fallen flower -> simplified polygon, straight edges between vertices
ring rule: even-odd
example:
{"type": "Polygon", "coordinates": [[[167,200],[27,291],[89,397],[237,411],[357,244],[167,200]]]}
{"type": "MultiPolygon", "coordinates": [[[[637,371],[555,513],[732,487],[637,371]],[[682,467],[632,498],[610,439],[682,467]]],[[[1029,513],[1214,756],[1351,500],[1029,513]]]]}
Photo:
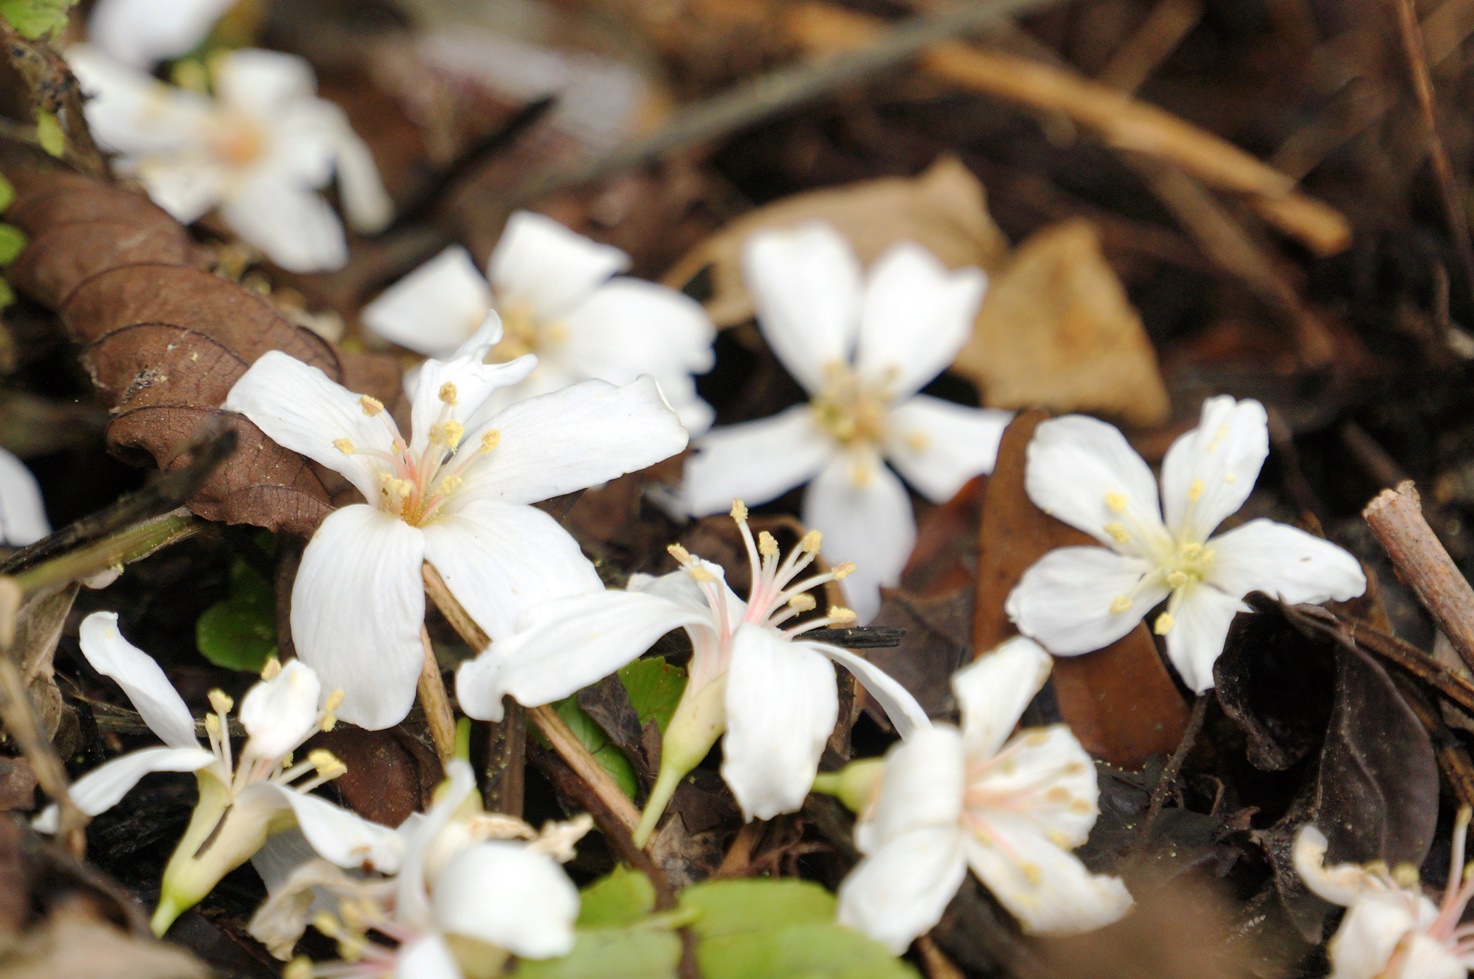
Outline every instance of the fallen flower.
{"type": "Polygon", "coordinates": [[[1474,925],[1460,924],[1465,910],[1474,894],[1474,864],[1464,864],[1466,838],[1472,813],[1465,807],[1456,818],[1448,880],[1441,902],[1436,905],[1426,896],[1413,866],[1403,866],[1391,870],[1383,863],[1325,865],[1328,842],[1323,833],[1311,824],[1300,828],[1292,850],[1295,868],[1311,891],[1327,901],[1349,908],[1327,949],[1333,967],[1329,979],[1464,979],[1474,966],[1474,925]]]}
{"type": "Polygon", "coordinates": [[[345,214],[355,230],[379,231],[392,217],[392,207],[367,146],[354,134],[341,108],[317,97],[313,71],[303,59],[283,53],[245,48],[220,55],[210,63],[214,96],[168,86],[88,45],[74,45],[65,54],[89,98],[84,107],[87,121],[102,148],[118,153],[117,169],[141,181],[153,201],[183,223],[192,223],[214,207],[235,233],[289,272],[310,272],[342,268],[348,257],[342,224],[319,192],[336,176],[345,214]]]}
{"type": "Polygon", "coordinates": [[[1213,670],[1235,613],[1248,610],[1241,597],[1257,589],[1292,603],[1343,601],[1362,594],[1367,584],[1357,559],[1332,543],[1283,524],[1260,518],[1210,539],[1213,530],[1247,501],[1268,452],[1267,415],[1259,402],[1222,396],[1204,402],[1199,426],[1175,440],[1163,462],[1161,504],[1152,472],[1115,427],[1092,418],[1072,414],[1040,423],[1028,448],[1026,478],[1027,495],[1041,510],[1094,537],[1107,547],[1062,547],[1049,552],[1029,568],[1007,599],[1006,610],[1021,632],[1037,640],[1055,655],[1076,655],[1102,648],[1125,635],[1165,598],[1168,606],[1153,624],[1155,632],[1166,637],[1167,654],[1188,686],[1199,693],[1214,686],[1213,670]]]}
{"type": "Polygon", "coordinates": [[[447,765],[447,781],[438,788],[434,803],[423,817],[413,817],[400,830],[405,842],[403,867],[395,880],[352,878],[321,860],[307,862],[291,873],[253,916],[248,930],[280,959],[287,959],[308,922],[336,942],[344,962],[315,965],[305,958],[295,958],[283,973],[290,979],[352,975],[358,977],[434,977],[438,979],[499,975],[511,955],[532,960],[567,955],[574,943],[573,925],[579,910],[579,892],[558,864],[573,857],[573,846],[593,825],[588,817],[546,826],[540,835],[517,818],[482,812],[470,764],[457,758],[447,765]],[[336,911],[311,910],[324,892],[336,901],[336,911]]]}
{"type": "Polygon", "coordinates": [[[669,551],[683,567],[660,577],[633,575],[626,590],[598,591],[540,604],[527,611],[514,634],[496,642],[457,673],[457,694],[463,710],[472,717],[499,721],[505,694],[530,707],[550,703],[608,675],[642,655],[664,633],[684,628],[693,645],[686,686],[664,736],[660,771],[634,840],[645,843],[681,779],[702,760],[725,731],[721,772],[748,820],[797,810],[812,786],[824,744],[836,722],[838,710],[833,661],[849,669],[884,709],[903,736],[926,721],[925,713],[902,686],[869,662],[842,648],[801,638],[814,629],[853,622],[850,610],[832,607],[825,616],[784,626],[817,604],[810,591],[853,572],[847,563],[829,572],[800,577],[819,553],[821,535],[811,531],[780,564],[777,541],[764,530],[754,539],[740,500],[732,508],[750,560],[752,587],[745,603],[726,584],[723,569],[673,544],[669,551]]]}
{"type": "Polygon", "coordinates": [[[698,452],[686,463],[685,498],[697,516],[720,511],[734,495],[760,504],[811,480],[803,505],[803,523],[822,531],[835,550],[854,560],[860,569],[845,588],[862,624],[873,618],[879,607],[879,586],[895,584],[915,543],[916,527],[908,493],[887,462],[927,499],[939,503],[952,497],[970,477],[991,471],[1009,413],[963,406],[916,393],[950,364],[969,336],[987,281],[979,269],[948,270],[926,250],[910,242],[898,243],[876,261],[863,285],[857,259],[844,238],[828,224],[814,222],[785,231],[753,234],[744,247],[744,275],[757,309],[760,329],[778,359],[812,399],[770,418],[713,430],[697,442],[698,452]]]}
{"type": "Polygon", "coordinates": [[[27,467],[10,452],[0,449],[0,542],[7,546],[18,547],[29,545],[51,533],[38,483],[27,467]]]}
{"type": "Polygon", "coordinates": [[[236,0],[100,0],[93,8],[88,21],[88,39],[117,61],[138,69],[149,70],[157,62],[188,54],[203,42],[218,19],[235,5],[236,0]]]}
{"type": "Polygon", "coordinates": [[[520,210],[512,215],[490,259],[487,276],[483,278],[466,249],[454,245],[394,285],[362,310],[363,324],[390,341],[427,356],[444,357],[464,343],[493,307],[501,317],[505,334],[490,355],[502,362],[527,353],[538,355],[538,367],[522,382],[500,389],[491,399],[496,408],[593,378],[624,385],[647,373],[655,378],[684,425],[692,433],[704,432],[711,423],[712,409],[698,397],[691,376],[712,369],[714,328],[699,303],[676,291],[656,284],[614,274],[628,268],[630,257],[618,249],[590,241],[542,215],[520,210]]]}
{"type": "MultiPolygon", "coordinates": [[[[145,774],[168,771],[197,773],[200,796],[188,827],[164,871],[159,904],[152,919],[153,931],[161,936],[176,918],[210,892],[223,876],[250,858],[271,834],[296,824],[319,855],[344,868],[366,864],[397,870],[400,848],[393,831],[369,822],[309,792],[347,771],[328,751],[312,750],[305,761],[293,763],[292,754],[315,732],[332,728],[338,693],[323,698],[318,676],[298,660],[283,667],[274,660],[241,702],[238,718],[249,735],[237,758],[233,756],[228,716],[234,702],[218,689],[210,693],[212,712],[205,719],[210,748],[200,746],[190,712],[155,661],[120,635],[116,613],[97,612],[84,619],[80,632],[81,651],[95,670],[117,681],[148,726],[167,746],[139,750],[114,759],[82,777],[68,790],[72,802],[87,816],[112,808],[145,774]]],[[[36,830],[55,833],[60,816],[54,803],[33,820],[36,830]]]]}
{"type": "Polygon", "coordinates": [[[923,726],[889,751],[879,772],[868,762],[855,763],[877,783],[855,826],[855,842],[864,857],[839,888],[839,920],[888,945],[897,955],[937,923],[969,869],[1030,932],[1067,933],[1096,929],[1118,919],[1131,908],[1132,899],[1119,878],[1093,874],[1069,851],[1085,842],[1098,816],[1098,786],[1092,761],[1065,724],[1026,730],[1008,738],[1026,707],[1047,679],[1053,661],[1035,642],[1015,637],[954,675],[951,683],[962,714],[961,729],[945,724],[923,726]]]}
{"type": "Polygon", "coordinates": [[[684,449],[688,436],[649,376],[621,388],[593,380],[511,406],[489,417],[484,405],[497,388],[523,380],[536,364],[530,355],[505,364],[486,364],[485,357],[503,336],[495,314],[451,359],[424,362],[412,399],[412,438],[406,442],[392,417],[375,399],[349,392],[315,368],[278,351],[267,352],[236,382],[223,407],[244,414],[276,442],[342,474],[370,503],[340,507],[323,522],[305,549],[292,592],[291,628],[298,655],[346,695],[339,716],[366,728],[381,729],[400,722],[410,710],[425,655],[420,636],[424,615],[422,564],[428,560],[476,623],[494,640],[509,635],[520,613],[537,601],[603,589],[599,577],[572,537],[551,516],[530,504],[641,469],[684,449]]]}

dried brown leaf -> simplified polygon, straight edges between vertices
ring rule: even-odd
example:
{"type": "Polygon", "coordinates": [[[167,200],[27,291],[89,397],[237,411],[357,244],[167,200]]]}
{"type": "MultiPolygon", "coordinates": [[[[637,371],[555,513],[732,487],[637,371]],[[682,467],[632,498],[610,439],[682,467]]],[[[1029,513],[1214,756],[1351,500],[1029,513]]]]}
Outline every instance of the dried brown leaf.
{"type": "MultiPolygon", "coordinates": [[[[120,455],[150,458],[163,470],[175,469],[189,460],[181,451],[203,423],[222,414],[218,406],[247,367],[268,350],[282,350],[322,370],[332,379],[393,404],[401,398],[398,370],[391,359],[345,352],[282,317],[266,300],[210,272],[210,257],[171,216],[130,190],[61,170],[27,152],[11,149],[0,155],[0,167],[16,187],[16,201],[5,216],[29,235],[30,243],[10,272],[14,285],[59,315],[112,416],[106,431],[110,447],[120,455]]],[[[240,449],[216,471],[188,505],[202,518],[309,534],[330,510],[328,491],[318,473],[303,458],[276,445],[243,417],[226,415],[240,436],[240,449]]]]}

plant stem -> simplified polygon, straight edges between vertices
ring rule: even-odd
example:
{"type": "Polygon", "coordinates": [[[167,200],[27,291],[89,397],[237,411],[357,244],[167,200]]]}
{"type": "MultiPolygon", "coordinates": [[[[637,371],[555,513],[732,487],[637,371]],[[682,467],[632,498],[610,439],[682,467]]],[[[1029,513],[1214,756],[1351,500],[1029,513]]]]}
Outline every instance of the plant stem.
{"type": "Polygon", "coordinates": [[[418,685],[418,695],[424,710],[431,737],[443,768],[456,756],[457,735],[454,715],[427,629],[422,626],[421,633],[424,659],[418,685]]]}
{"type": "Polygon", "coordinates": [[[208,524],[181,507],[167,513],[124,528],[112,534],[37,565],[14,576],[13,580],[22,592],[29,595],[47,588],[65,584],[142,559],[168,545],[180,542],[202,532],[208,524]]]}

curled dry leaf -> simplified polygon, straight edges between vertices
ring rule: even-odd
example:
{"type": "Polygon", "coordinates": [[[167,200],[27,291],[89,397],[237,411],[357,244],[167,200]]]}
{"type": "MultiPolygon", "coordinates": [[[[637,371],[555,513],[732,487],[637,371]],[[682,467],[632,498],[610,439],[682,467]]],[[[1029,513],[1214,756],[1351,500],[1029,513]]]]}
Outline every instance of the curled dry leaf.
{"type": "MultiPolygon", "coordinates": [[[[180,450],[206,421],[221,414],[220,405],[238,377],[267,350],[282,350],[320,369],[335,380],[394,405],[402,396],[397,368],[389,358],[348,353],[280,316],[268,301],[211,272],[210,255],[171,217],[138,193],[63,170],[31,153],[10,148],[0,154],[0,167],[16,187],[16,198],[6,217],[29,236],[30,243],[10,272],[13,285],[59,315],[112,416],[107,428],[108,445],[119,455],[150,458],[166,471],[189,462],[180,450]]],[[[208,519],[304,534],[310,533],[330,510],[328,491],[317,471],[301,457],[276,445],[243,417],[229,415],[242,447],[218,469],[188,504],[193,512],[208,519]]]]}
{"type": "Polygon", "coordinates": [[[1133,425],[1150,426],[1166,422],[1171,408],[1153,347],[1116,274],[1104,258],[1095,226],[1084,220],[1068,220],[1039,231],[1021,245],[1006,268],[993,276],[970,340],[958,356],[953,369],[978,384],[989,407],[1016,409],[1043,407],[1062,412],[1076,411],[1114,417],[1133,425]]]}

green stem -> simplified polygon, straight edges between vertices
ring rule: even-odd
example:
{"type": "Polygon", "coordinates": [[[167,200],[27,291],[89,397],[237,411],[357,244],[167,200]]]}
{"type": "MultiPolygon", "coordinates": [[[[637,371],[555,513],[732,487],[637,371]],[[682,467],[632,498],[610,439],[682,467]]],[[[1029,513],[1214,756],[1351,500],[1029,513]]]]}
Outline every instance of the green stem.
{"type": "Polygon", "coordinates": [[[662,764],[661,768],[641,816],[640,821],[633,834],[633,842],[637,848],[643,849],[651,836],[681,781],[690,770],[679,765],[662,764]]]}
{"type": "Polygon", "coordinates": [[[146,557],[165,546],[180,542],[201,532],[208,525],[182,507],[168,513],[124,528],[115,533],[37,565],[14,576],[14,583],[27,595],[47,588],[69,583],[146,557]]]}

